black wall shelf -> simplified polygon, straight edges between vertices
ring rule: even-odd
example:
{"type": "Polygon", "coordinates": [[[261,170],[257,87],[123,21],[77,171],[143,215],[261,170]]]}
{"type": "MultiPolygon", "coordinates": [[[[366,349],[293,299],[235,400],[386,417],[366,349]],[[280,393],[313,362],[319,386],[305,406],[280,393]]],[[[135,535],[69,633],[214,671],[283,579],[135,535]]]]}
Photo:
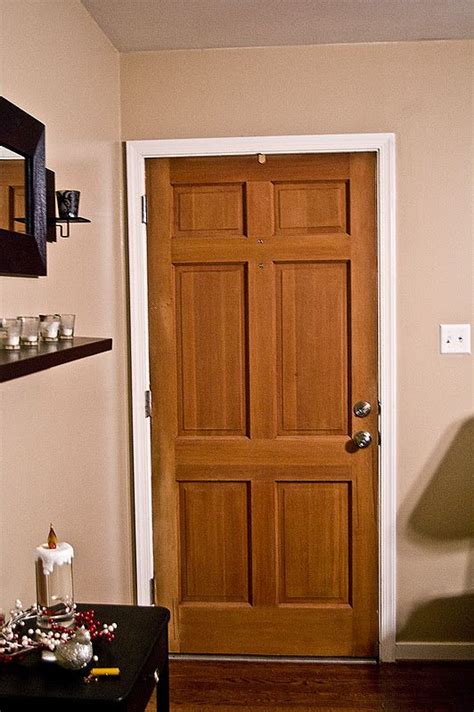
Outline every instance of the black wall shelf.
{"type": "Polygon", "coordinates": [[[47,343],[41,342],[38,348],[24,349],[17,351],[0,350],[0,383],[60,365],[65,363],[84,358],[112,349],[112,338],[97,338],[75,337],[70,341],[63,341],[47,343]]]}

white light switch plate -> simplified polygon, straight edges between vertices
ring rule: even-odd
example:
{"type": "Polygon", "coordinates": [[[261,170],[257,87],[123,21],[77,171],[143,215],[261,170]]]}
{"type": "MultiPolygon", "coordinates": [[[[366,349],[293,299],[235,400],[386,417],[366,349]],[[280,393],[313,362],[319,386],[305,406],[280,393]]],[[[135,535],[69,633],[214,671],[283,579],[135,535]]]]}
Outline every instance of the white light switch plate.
{"type": "Polygon", "coordinates": [[[471,354],[471,333],[470,324],[440,324],[440,352],[445,354],[448,353],[464,353],[471,354]]]}

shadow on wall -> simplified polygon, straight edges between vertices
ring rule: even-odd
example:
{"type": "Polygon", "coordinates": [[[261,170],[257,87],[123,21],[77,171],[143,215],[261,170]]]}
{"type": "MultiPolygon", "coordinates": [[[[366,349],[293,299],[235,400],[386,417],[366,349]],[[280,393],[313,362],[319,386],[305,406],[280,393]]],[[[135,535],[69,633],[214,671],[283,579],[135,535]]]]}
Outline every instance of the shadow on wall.
{"type": "Polygon", "coordinates": [[[408,518],[407,525],[408,537],[422,547],[431,548],[450,543],[459,545],[465,542],[470,554],[466,577],[466,594],[430,600],[416,608],[410,615],[404,627],[399,633],[399,640],[434,641],[473,641],[474,635],[474,417],[464,422],[458,430],[451,444],[436,469],[428,485],[408,518]]]}

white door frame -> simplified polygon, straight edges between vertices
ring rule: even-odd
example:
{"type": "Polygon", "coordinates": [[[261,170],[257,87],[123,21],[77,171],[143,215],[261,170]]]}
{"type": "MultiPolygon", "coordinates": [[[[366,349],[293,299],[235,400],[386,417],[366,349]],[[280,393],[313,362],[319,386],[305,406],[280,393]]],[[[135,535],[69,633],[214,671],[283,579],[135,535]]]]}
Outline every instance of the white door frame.
{"type": "Polygon", "coordinates": [[[377,196],[379,299],[379,397],[382,404],[380,423],[381,441],[379,465],[379,654],[382,661],[395,661],[396,590],[396,253],[395,249],[396,205],[395,135],[390,133],[368,134],[313,135],[150,140],[126,142],[129,246],[132,411],[136,555],[137,603],[150,605],[150,581],[153,577],[153,554],[150,420],[145,417],[145,393],[150,387],[149,370],[147,280],[146,225],[143,220],[142,198],[145,194],[145,158],[256,154],[326,153],[372,151],[377,153],[378,192],[377,196]]]}

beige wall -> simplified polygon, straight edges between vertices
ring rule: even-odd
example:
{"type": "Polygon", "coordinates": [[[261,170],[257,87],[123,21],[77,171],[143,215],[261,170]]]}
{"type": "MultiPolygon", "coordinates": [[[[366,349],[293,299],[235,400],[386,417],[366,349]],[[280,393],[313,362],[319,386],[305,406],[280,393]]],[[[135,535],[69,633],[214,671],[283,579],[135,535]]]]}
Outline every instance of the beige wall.
{"type": "Polygon", "coordinates": [[[124,139],[289,134],[395,132],[397,141],[398,179],[398,359],[399,436],[398,449],[398,626],[401,640],[460,640],[468,634],[462,614],[474,582],[469,579],[469,519],[472,461],[467,452],[473,429],[472,356],[439,356],[438,351],[438,323],[470,322],[472,309],[472,42],[441,42],[141,53],[121,55],[122,99],[122,134],[124,139]]]}
{"type": "Polygon", "coordinates": [[[126,339],[126,299],[123,237],[121,222],[121,160],[119,106],[119,57],[78,0],[1,0],[0,93],[46,124],[47,165],[56,172],[56,187],[81,189],[81,213],[92,220],[92,224],[73,227],[71,237],[48,246],[48,277],[37,279],[0,277],[0,313],[5,315],[76,312],[79,335],[114,337],[113,351],[3,384],[0,391],[1,404],[0,501],[1,532],[0,605],[8,609],[18,596],[28,605],[35,600],[33,549],[46,538],[50,520],[54,521],[59,537],[74,544],[76,599],[84,601],[131,602],[133,594],[126,339]]]}

